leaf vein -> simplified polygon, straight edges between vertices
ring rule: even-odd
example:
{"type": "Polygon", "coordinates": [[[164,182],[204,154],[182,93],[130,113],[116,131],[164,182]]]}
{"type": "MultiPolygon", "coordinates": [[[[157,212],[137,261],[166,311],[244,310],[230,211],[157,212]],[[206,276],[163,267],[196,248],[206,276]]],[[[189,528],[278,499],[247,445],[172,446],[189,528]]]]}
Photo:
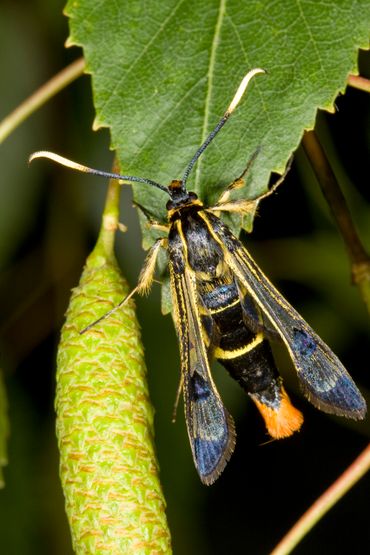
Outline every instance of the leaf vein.
{"type": "MultiPolygon", "coordinates": [[[[209,66],[207,74],[208,80],[207,95],[206,93],[204,116],[201,139],[200,145],[204,142],[207,136],[208,132],[209,116],[212,90],[217,47],[218,47],[221,30],[226,8],[226,0],[220,0],[219,7],[219,11],[215,27],[215,31],[213,37],[209,61],[209,66]]],[[[195,190],[198,190],[201,172],[201,168],[202,158],[198,162],[195,173],[195,190]]]]}
{"type": "Polygon", "coordinates": [[[194,91],[202,82],[205,78],[200,78],[191,88],[187,89],[186,93],[182,96],[172,108],[166,111],[166,116],[160,120],[160,124],[156,127],[154,132],[149,133],[147,137],[138,150],[136,155],[133,159],[135,163],[135,161],[145,149],[147,144],[155,138],[156,134],[158,134],[163,126],[165,125],[167,121],[171,119],[172,115],[181,105],[188,97],[192,95],[194,91]]]}
{"type": "Polygon", "coordinates": [[[325,76],[325,72],[320,54],[318,49],[317,46],[316,39],[315,41],[314,36],[312,33],[311,27],[307,21],[307,19],[303,9],[301,0],[296,0],[297,5],[299,13],[307,32],[309,39],[312,43],[313,44],[313,48],[315,52],[320,65],[320,69],[323,73],[325,76]]]}
{"type": "Polygon", "coordinates": [[[110,101],[114,96],[116,91],[120,90],[122,82],[127,78],[137,64],[144,56],[151,46],[156,40],[167,26],[169,22],[174,16],[185,0],[180,0],[173,8],[169,14],[162,22],[159,26],[155,34],[151,38],[140,52],[139,54],[124,73],[117,81],[115,86],[112,91],[108,99],[104,102],[100,108],[101,113],[106,108],[110,101]]]}

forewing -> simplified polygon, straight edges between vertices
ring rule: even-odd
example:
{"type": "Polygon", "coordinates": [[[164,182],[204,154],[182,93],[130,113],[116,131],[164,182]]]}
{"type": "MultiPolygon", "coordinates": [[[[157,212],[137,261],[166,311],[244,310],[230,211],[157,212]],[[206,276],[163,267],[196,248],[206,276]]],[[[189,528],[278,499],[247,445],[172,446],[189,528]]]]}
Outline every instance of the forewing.
{"type": "Polygon", "coordinates": [[[233,420],[226,410],[211,377],[205,344],[202,336],[201,319],[198,308],[198,302],[195,277],[190,270],[185,270],[182,274],[171,271],[171,287],[175,313],[175,322],[180,342],[181,364],[186,423],[194,460],[196,468],[203,483],[210,484],[215,481],[224,468],[233,451],[235,443],[235,433],[233,420]]]}
{"type": "Polygon", "coordinates": [[[268,339],[277,341],[281,341],[281,337],[269,320],[261,310],[243,283],[237,280],[237,283],[240,301],[242,308],[244,321],[248,328],[257,333],[262,331],[264,336],[268,339]]]}
{"type": "Polygon", "coordinates": [[[253,299],[270,321],[285,343],[296,368],[302,389],[310,401],[316,406],[324,411],[357,419],[363,419],[366,413],[366,403],[354,382],[344,367],[336,356],[269,281],[241,243],[219,219],[208,212],[207,216],[212,223],[214,237],[226,248],[225,257],[229,265],[242,287],[246,287],[253,299]]]}

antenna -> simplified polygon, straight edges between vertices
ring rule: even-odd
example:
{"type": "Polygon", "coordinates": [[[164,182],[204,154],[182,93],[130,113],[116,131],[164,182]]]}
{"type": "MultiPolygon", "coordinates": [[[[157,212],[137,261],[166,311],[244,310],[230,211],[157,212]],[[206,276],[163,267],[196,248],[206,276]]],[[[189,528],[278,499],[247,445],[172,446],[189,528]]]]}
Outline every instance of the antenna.
{"type": "Polygon", "coordinates": [[[128,176],[104,171],[88,167],[70,160],[55,153],[48,151],[37,151],[29,156],[29,163],[38,158],[46,158],[66,167],[81,172],[103,177],[124,181],[145,183],[160,189],[170,195],[169,188],[149,179],[133,176],[128,176]]]}
{"type": "Polygon", "coordinates": [[[226,111],[219,122],[196,152],[185,170],[182,180],[182,189],[186,191],[186,183],[189,175],[193,167],[201,155],[222,128],[239,103],[251,79],[257,74],[262,73],[266,73],[266,71],[260,68],[256,68],[251,70],[244,76],[231,102],[226,111]]]}
{"type": "MultiPolygon", "coordinates": [[[[81,172],[112,179],[123,181],[144,183],[155,187],[165,192],[172,198],[172,193],[170,188],[162,185],[150,179],[140,177],[123,175],[104,171],[86,166],[75,162],[50,151],[36,151],[29,158],[29,163],[38,158],[46,158],[66,167],[81,172]]],[[[216,126],[196,152],[187,167],[184,173],[179,190],[186,192],[186,183],[189,175],[193,167],[201,155],[222,128],[240,102],[251,79],[257,74],[266,73],[266,71],[260,68],[256,68],[249,71],[242,80],[231,102],[226,111],[216,126]]]]}

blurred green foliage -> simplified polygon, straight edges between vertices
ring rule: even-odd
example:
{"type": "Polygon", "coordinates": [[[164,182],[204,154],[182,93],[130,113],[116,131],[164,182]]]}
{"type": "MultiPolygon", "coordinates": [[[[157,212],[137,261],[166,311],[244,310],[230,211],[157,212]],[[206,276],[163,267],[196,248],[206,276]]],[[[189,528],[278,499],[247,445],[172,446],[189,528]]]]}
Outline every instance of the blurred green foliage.
{"type": "MultiPolygon", "coordinates": [[[[90,132],[94,115],[89,77],[83,77],[33,116],[0,147],[1,172],[0,247],[1,364],[6,378],[10,417],[9,466],[4,470],[6,486],[0,493],[0,552],[9,555],[72,554],[58,471],[58,456],[54,429],[55,351],[71,288],[77,284],[86,257],[96,238],[105,196],[105,182],[43,163],[27,168],[29,153],[44,147],[97,167],[111,169],[108,131],[90,132]]],[[[266,444],[263,424],[236,385],[217,367],[214,374],[226,405],[236,418],[238,441],[236,451],[221,479],[209,489],[201,485],[194,470],[181,407],[175,426],[170,421],[179,373],[178,345],[170,318],[160,315],[159,288],[154,287],[150,298],[137,301],[149,373],[150,391],[156,412],[155,421],[158,454],[175,554],[267,553],[312,501],[339,475],[365,445],[370,435],[368,423],[353,423],[317,412],[297,393],[295,376],[284,352],[276,351],[280,366],[297,405],[305,414],[302,432],[289,440],[266,444]]],[[[340,357],[360,387],[370,388],[368,369],[368,323],[366,311],[350,281],[348,257],[303,152],[299,148],[292,170],[278,193],[261,205],[252,237],[246,239],[258,263],[340,357]]],[[[0,40],[2,77],[0,118],[6,115],[37,87],[79,55],[76,49],[65,50],[62,45],[68,34],[67,20],[60,15],[64,3],[3,0],[0,9],[0,40]]],[[[318,115],[317,131],[343,188],[363,243],[370,249],[368,166],[370,143],[370,97],[364,93],[350,89],[336,101],[337,113],[318,115]]],[[[365,477],[325,518],[296,550],[297,555],[361,553],[370,542],[368,522],[369,479],[365,477]]],[[[122,219],[129,231],[117,240],[117,253],[126,275],[134,286],[143,258],[137,215],[131,207],[131,193],[127,187],[122,194],[122,219]]],[[[360,52],[360,73],[370,78],[370,55],[360,52]]]]}

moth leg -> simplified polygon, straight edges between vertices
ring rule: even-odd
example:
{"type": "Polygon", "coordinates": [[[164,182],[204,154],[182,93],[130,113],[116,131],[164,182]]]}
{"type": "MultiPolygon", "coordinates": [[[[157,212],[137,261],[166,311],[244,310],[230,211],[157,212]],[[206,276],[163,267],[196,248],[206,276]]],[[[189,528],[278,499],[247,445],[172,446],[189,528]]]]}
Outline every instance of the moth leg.
{"type": "Polygon", "coordinates": [[[182,373],[181,374],[175,400],[172,415],[172,423],[176,422],[177,411],[180,398],[183,388],[184,381],[184,377],[182,373]]]}
{"type": "Polygon", "coordinates": [[[158,238],[153,244],[148,253],[145,259],[144,264],[140,272],[139,277],[138,283],[135,289],[141,295],[148,294],[152,286],[157,258],[161,247],[165,248],[167,242],[167,238],[158,238]]]}
{"type": "Polygon", "coordinates": [[[252,199],[237,199],[239,200],[228,201],[221,203],[216,204],[216,205],[207,209],[207,210],[218,213],[223,211],[229,212],[238,213],[242,215],[245,215],[249,213],[254,213],[256,206],[257,201],[252,199]]]}
{"type": "Polygon", "coordinates": [[[293,159],[293,154],[289,159],[286,165],[285,169],[283,173],[269,189],[267,192],[260,195],[251,200],[259,201],[269,196],[275,192],[278,187],[282,184],[290,170],[292,165],[293,159]]]}
{"type": "Polygon", "coordinates": [[[110,316],[128,302],[136,293],[141,294],[145,294],[149,293],[153,281],[156,262],[160,247],[162,247],[166,244],[167,240],[166,238],[159,238],[154,243],[148,252],[144,264],[140,273],[138,283],[134,289],[109,311],[83,329],[78,333],[82,334],[110,316]]]}
{"type": "Polygon", "coordinates": [[[231,192],[234,190],[239,189],[245,186],[245,182],[244,178],[249,171],[261,149],[259,146],[253,153],[248,161],[246,166],[241,175],[231,182],[219,198],[216,204],[218,206],[225,203],[229,200],[231,192]]]}
{"type": "Polygon", "coordinates": [[[244,170],[243,174],[230,184],[226,190],[221,196],[218,202],[215,206],[209,208],[210,211],[218,212],[225,211],[237,213],[244,215],[255,212],[256,206],[261,200],[273,194],[285,179],[291,167],[293,156],[289,159],[284,172],[269,189],[268,191],[253,198],[246,199],[228,200],[232,190],[243,187],[245,183],[243,179],[255,157],[248,162],[247,168],[244,170]]]}
{"type": "Polygon", "coordinates": [[[135,201],[133,201],[133,205],[141,211],[147,220],[150,227],[154,229],[168,233],[169,228],[169,224],[154,219],[152,213],[140,204],[135,201]]]}

